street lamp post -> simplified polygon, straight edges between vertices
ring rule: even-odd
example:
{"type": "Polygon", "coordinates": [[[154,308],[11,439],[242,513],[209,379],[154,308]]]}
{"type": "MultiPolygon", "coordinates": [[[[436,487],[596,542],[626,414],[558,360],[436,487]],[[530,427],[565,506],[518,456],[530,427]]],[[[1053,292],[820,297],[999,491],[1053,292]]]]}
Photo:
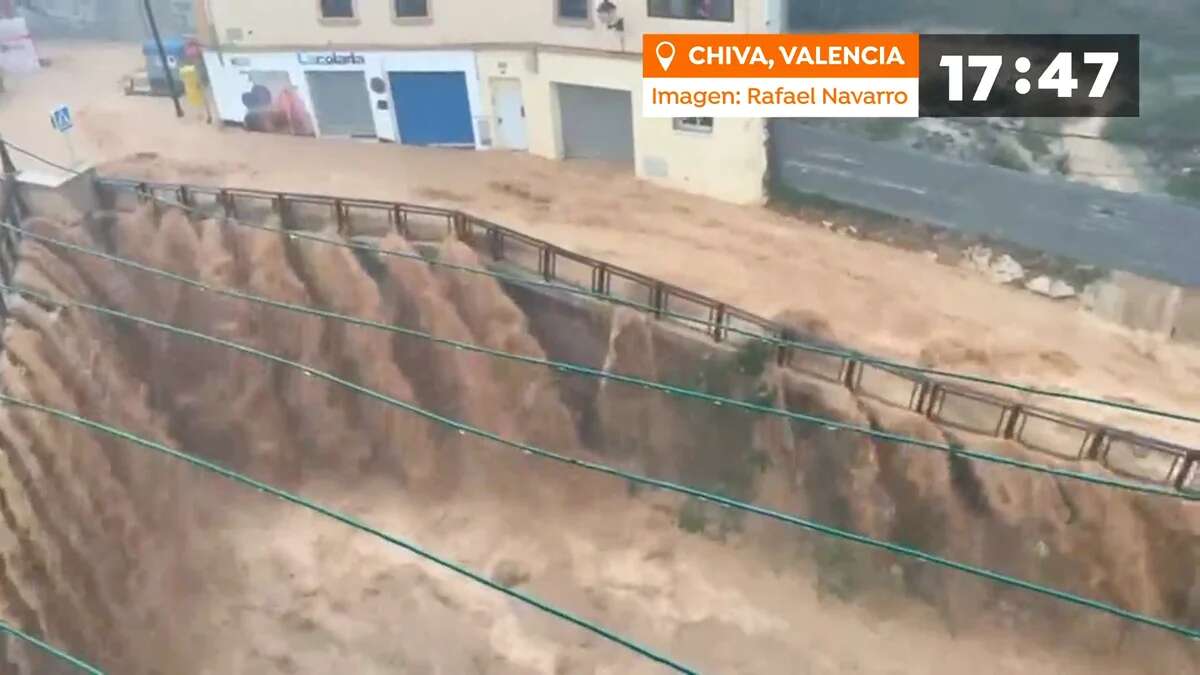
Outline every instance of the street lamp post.
{"type": "Polygon", "coordinates": [[[167,55],[161,38],[152,7],[151,0],[144,0],[144,7],[160,59],[171,97],[173,101],[176,114],[179,119],[185,116],[181,105],[174,77],[170,68],[167,55]]]}

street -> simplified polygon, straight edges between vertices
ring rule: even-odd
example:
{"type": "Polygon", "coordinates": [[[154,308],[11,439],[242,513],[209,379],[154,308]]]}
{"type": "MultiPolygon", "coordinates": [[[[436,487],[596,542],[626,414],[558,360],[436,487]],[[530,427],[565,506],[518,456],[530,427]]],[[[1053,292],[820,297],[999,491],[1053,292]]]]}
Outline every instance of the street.
{"type": "Polygon", "coordinates": [[[966,164],[785,121],[775,125],[775,139],[781,144],[782,180],[791,188],[895,215],[1026,246],[1108,269],[1120,269],[1178,284],[1200,286],[1200,209],[1164,197],[1117,192],[1056,177],[1019,172],[981,164],[966,164]]]}

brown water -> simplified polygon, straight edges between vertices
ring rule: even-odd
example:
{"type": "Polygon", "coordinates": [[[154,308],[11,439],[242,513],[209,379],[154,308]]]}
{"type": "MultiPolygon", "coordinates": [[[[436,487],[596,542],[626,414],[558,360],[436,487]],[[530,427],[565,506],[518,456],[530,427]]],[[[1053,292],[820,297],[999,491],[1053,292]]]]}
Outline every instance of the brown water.
{"type": "MultiPolygon", "coordinates": [[[[0,377],[10,394],[70,410],[220,463],[337,508],[670,654],[707,673],[994,672],[1000,673],[1197,672],[1195,651],[1183,640],[938,569],[542,460],[456,432],[306,375],[213,345],[77,310],[58,310],[13,298],[0,377]]],[[[130,673],[630,673],[662,671],[625,650],[336,523],[130,444],[19,408],[0,407],[0,615],[115,672],[130,673]]],[[[630,388],[230,299],[26,240],[19,282],[57,297],[74,297],[254,346],[517,440],[756,501],[1189,624],[1200,624],[1200,589],[1194,567],[1200,523],[1194,508],[1001,470],[948,463],[940,456],[630,388]]],[[[566,323],[558,309],[511,295],[488,278],[447,273],[410,260],[371,256],[219,223],[140,213],[71,224],[32,220],[27,227],[220,285],[533,356],[565,357],[623,373],[675,382],[944,441],[942,430],[767,367],[761,374],[738,358],[657,329],[635,313],[594,311],[595,331],[566,323]]],[[[13,647],[5,658],[16,672],[45,672],[47,660],[13,647]]],[[[478,265],[473,251],[452,243],[436,253],[444,259],[478,265]]],[[[381,246],[411,251],[405,240],[389,235],[381,246]]]]}

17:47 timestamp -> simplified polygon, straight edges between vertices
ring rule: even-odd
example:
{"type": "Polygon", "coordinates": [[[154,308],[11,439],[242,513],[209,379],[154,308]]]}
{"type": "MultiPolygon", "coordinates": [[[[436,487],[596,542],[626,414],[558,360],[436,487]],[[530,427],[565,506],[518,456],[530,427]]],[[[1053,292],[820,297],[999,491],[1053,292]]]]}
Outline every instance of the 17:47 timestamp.
{"type": "MultiPolygon", "coordinates": [[[[974,54],[968,56],[947,54],[941,57],[939,66],[948,69],[948,100],[953,101],[964,101],[964,57],[968,68],[983,68],[982,75],[972,97],[973,101],[988,101],[1004,62],[1003,54],[982,55],[974,54]]],[[[1073,76],[1073,55],[1069,52],[1059,52],[1037,78],[1037,88],[1041,90],[1054,91],[1059,98],[1069,98],[1075,95],[1079,87],[1079,79],[1073,76]]],[[[1119,52],[1083,52],[1083,63],[1100,67],[1086,96],[1092,98],[1102,98],[1105,94],[1119,63],[1120,56],[1119,52]]],[[[1032,68],[1032,60],[1024,55],[1014,59],[1013,67],[1019,74],[1028,74],[1032,68]]],[[[1017,77],[1013,83],[1014,90],[1021,95],[1029,94],[1033,86],[1027,77],[1017,77]]]]}
{"type": "Polygon", "coordinates": [[[1140,64],[1138,35],[1028,35],[976,34],[938,35],[922,34],[921,38],[920,103],[921,116],[996,116],[1037,117],[1138,116],[1140,106],[1139,75],[1140,64]]]}

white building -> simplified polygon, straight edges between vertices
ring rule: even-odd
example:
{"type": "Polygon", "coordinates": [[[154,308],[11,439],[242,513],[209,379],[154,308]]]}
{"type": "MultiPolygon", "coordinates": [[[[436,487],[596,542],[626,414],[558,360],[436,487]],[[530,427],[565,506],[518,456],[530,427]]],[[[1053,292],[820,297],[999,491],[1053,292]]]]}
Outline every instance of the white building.
{"type": "Polygon", "coordinates": [[[525,150],[546,158],[603,160],[626,165],[640,176],[659,183],[736,202],[757,202],[763,198],[766,169],[765,126],[761,119],[654,119],[641,116],[641,35],[646,32],[763,32],[779,30],[784,0],[242,0],[199,0],[197,10],[200,37],[207,43],[205,60],[221,120],[256,130],[324,136],[355,136],[408,144],[525,150]]]}

